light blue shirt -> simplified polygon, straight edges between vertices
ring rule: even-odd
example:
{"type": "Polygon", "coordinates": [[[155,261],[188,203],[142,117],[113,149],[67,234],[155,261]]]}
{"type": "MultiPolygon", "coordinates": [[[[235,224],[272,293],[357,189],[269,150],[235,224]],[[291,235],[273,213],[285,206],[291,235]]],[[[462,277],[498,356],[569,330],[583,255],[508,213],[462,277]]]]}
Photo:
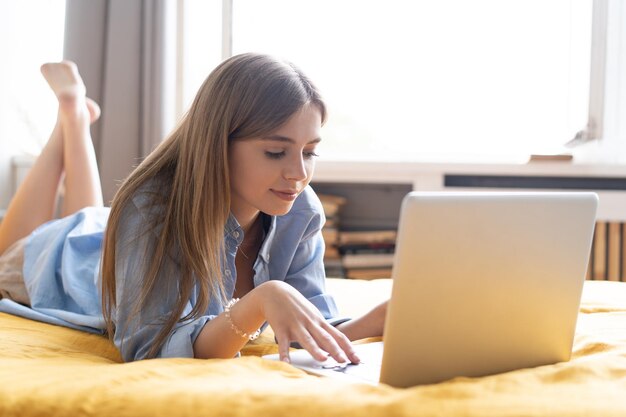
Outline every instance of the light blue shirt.
{"type": "MultiPolygon", "coordinates": [[[[101,287],[100,264],[103,235],[109,213],[109,208],[86,208],[73,215],[46,223],[31,234],[25,247],[24,268],[24,279],[31,302],[30,309],[9,300],[0,300],[0,310],[38,320],[97,333],[103,333],[104,323],[101,311],[101,287]]],[[[169,255],[157,278],[156,292],[159,296],[150,298],[132,323],[128,318],[137,301],[146,267],[146,253],[152,253],[160,228],[143,233],[147,217],[158,212],[158,208],[151,211],[147,209],[148,200],[146,192],[139,192],[125,208],[119,225],[116,246],[116,286],[117,308],[112,314],[117,327],[114,340],[125,361],[144,359],[161,328],[162,319],[173,309],[178,292],[177,285],[180,268],[175,252],[169,255]]],[[[284,281],[294,287],[319,309],[323,316],[330,320],[337,316],[337,308],[332,297],[325,293],[325,276],[323,264],[324,245],[321,229],[325,221],[321,203],[311,188],[307,187],[297,198],[290,212],[283,216],[266,216],[266,235],[254,265],[254,283],[255,287],[271,279],[284,281]]],[[[224,310],[219,297],[212,297],[206,311],[198,318],[177,323],[159,352],[158,357],[193,357],[193,343],[205,324],[224,310]]],[[[223,267],[224,285],[227,298],[232,298],[236,279],[235,254],[243,239],[243,230],[231,214],[225,228],[226,258],[223,267]]],[[[197,301],[198,288],[196,286],[187,302],[182,317],[189,313],[197,301]]]]}

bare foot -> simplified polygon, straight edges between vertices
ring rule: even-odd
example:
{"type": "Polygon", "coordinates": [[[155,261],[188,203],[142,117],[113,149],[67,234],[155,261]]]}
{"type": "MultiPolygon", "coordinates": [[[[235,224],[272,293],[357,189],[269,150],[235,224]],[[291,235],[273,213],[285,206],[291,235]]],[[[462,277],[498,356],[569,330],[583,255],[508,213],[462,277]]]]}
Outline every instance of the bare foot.
{"type": "Polygon", "coordinates": [[[62,61],[57,63],[46,63],[41,66],[41,72],[59,100],[71,98],[80,98],[85,97],[86,90],[83,82],[78,72],[76,64],[70,61],[62,61]]]}
{"type": "Polygon", "coordinates": [[[59,102],[59,117],[67,123],[87,123],[86,126],[98,119],[100,115],[100,108],[94,101],[85,97],[86,89],[82,79],[78,71],[76,64],[70,61],[62,61],[57,63],[47,63],[41,66],[41,71],[44,77],[55,94],[59,102]]]}

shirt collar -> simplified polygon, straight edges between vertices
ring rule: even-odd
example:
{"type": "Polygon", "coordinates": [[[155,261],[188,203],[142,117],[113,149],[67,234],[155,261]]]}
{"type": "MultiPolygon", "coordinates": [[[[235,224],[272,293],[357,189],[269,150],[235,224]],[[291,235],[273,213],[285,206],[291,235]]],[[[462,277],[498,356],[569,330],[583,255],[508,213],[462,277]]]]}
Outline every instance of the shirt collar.
{"type": "Polygon", "coordinates": [[[240,245],[243,240],[243,231],[240,225],[233,214],[230,213],[224,228],[224,236],[225,240],[232,239],[237,246],[240,245]]]}

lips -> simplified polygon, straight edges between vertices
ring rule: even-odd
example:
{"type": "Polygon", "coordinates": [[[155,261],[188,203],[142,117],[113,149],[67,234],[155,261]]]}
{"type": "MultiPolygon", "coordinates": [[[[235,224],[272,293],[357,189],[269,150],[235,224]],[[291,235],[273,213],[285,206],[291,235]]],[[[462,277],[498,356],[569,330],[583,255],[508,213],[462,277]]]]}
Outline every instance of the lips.
{"type": "Polygon", "coordinates": [[[298,191],[296,190],[279,190],[271,189],[271,192],[275,194],[276,196],[285,201],[294,201],[298,195],[298,191]]]}

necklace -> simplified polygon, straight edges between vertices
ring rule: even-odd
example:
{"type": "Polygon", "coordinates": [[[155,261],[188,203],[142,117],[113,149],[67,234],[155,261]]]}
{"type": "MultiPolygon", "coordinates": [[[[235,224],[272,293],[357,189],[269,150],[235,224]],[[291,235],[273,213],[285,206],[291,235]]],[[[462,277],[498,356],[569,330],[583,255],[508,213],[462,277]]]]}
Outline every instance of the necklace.
{"type": "MultiPolygon", "coordinates": [[[[258,220],[248,232],[248,236],[249,234],[252,243],[249,243],[246,247],[254,249],[258,244],[261,237],[262,233],[261,234],[262,227],[260,227],[261,224],[258,220]],[[255,233],[252,236],[251,233],[255,233]]],[[[245,238],[244,234],[244,240],[238,248],[238,250],[246,260],[249,260],[250,258],[244,251],[242,248],[244,246],[245,238]]]]}
{"type": "Polygon", "coordinates": [[[241,245],[238,249],[238,250],[241,254],[246,260],[249,260],[249,258],[247,254],[241,249],[241,245]]]}

